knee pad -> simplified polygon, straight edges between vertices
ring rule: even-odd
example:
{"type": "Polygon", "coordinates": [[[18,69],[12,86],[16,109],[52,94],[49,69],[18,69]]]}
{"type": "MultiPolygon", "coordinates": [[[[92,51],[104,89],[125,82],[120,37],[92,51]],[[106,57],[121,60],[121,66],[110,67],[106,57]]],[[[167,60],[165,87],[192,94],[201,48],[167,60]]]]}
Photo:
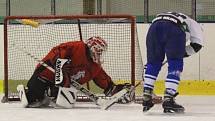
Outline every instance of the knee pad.
{"type": "Polygon", "coordinates": [[[178,59],[172,60],[174,59],[169,59],[168,62],[168,66],[169,64],[168,70],[171,70],[169,71],[174,70],[178,70],[182,72],[183,70],[183,59],[178,59]]]}
{"type": "Polygon", "coordinates": [[[77,90],[73,87],[67,88],[63,87],[59,87],[59,89],[56,102],[57,106],[59,106],[65,108],[73,108],[77,98],[77,90]]]}
{"type": "Polygon", "coordinates": [[[168,60],[168,65],[169,63],[168,70],[168,75],[173,75],[179,77],[180,77],[180,74],[183,70],[183,59],[178,59],[174,60],[168,60]]]}

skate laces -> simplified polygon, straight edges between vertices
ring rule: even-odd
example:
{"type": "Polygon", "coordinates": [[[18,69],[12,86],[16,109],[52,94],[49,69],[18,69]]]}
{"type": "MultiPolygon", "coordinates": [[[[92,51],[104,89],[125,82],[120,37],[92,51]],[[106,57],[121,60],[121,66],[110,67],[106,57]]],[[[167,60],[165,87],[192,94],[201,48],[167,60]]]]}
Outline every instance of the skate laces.
{"type": "Polygon", "coordinates": [[[168,100],[173,103],[179,105],[174,101],[176,100],[175,97],[180,93],[176,92],[175,94],[170,96],[166,96],[164,97],[164,101],[168,101],[168,100]]]}
{"type": "Polygon", "coordinates": [[[174,101],[176,100],[175,97],[180,93],[177,92],[173,95],[172,100],[175,104],[178,104],[174,101]]]}
{"type": "Polygon", "coordinates": [[[173,95],[174,99],[179,93],[177,92],[173,95]]]}

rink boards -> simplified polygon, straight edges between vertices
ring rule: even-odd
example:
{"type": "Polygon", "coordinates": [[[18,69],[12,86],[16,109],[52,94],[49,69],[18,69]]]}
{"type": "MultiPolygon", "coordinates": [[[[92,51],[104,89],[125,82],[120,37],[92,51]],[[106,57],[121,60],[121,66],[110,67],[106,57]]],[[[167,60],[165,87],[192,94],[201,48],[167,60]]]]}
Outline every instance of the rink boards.
{"type": "MultiPolygon", "coordinates": [[[[182,80],[179,85],[178,92],[179,90],[180,95],[215,95],[215,81],[211,80],[206,81],[206,80],[201,81],[197,80],[182,80]]],[[[155,86],[155,92],[156,94],[160,94],[162,95],[164,91],[164,81],[156,81],[155,86]]],[[[142,91],[142,84],[140,84],[137,88],[137,93],[139,93],[139,95],[142,91]]],[[[0,93],[4,92],[3,91],[3,82],[4,81],[0,80],[0,93]]],[[[13,86],[14,90],[16,89],[15,85],[14,87],[13,86]]],[[[137,80],[136,84],[138,82],[137,80]]]]}

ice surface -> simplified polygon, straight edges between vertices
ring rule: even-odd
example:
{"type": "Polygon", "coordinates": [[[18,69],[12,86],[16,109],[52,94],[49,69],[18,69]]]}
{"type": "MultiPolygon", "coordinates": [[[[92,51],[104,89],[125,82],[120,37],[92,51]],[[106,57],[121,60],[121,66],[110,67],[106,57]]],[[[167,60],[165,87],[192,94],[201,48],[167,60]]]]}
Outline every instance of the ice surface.
{"type": "Polygon", "coordinates": [[[95,105],[91,103],[78,103],[74,109],[60,109],[46,108],[40,109],[24,108],[23,109],[19,103],[0,103],[0,121],[215,121],[215,96],[177,96],[177,102],[185,107],[185,114],[164,114],[161,105],[154,106],[151,110],[146,113],[142,113],[142,105],[138,104],[118,104],[114,105],[108,110],[101,110],[95,105]]]}

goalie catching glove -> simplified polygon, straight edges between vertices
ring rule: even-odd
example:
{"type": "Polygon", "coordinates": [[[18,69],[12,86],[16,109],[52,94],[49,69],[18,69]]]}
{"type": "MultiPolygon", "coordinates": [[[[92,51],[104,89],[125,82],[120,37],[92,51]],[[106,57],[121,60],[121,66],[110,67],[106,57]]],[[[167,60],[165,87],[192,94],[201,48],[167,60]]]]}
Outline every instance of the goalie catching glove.
{"type": "Polygon", "coordinates": [[[128,103],[132,101],[134,94],[134,89],[132,85],[128,83],[122,84],[118,84],[118,85],[111,83],[108,87],[108,88],[104,90],[104,93],[105,95],[110,97],[111,96],[115,94],[124,89],[126,89],[129,91],[121,97],[119,97],[118,101],[116,102],[121,103],[125,104],[123,103],[128,103]]]}
{"type": "Polygon", "coordinates": [[[124,104],[129,103],[133,100],[131,99],[134,99],[134,95],[135,89],[134,91],[134,86],[131,86],[127,88],[128,90],[128,91],[125,95],[120,98],[119,97],[118,103],[124,104]]]}

